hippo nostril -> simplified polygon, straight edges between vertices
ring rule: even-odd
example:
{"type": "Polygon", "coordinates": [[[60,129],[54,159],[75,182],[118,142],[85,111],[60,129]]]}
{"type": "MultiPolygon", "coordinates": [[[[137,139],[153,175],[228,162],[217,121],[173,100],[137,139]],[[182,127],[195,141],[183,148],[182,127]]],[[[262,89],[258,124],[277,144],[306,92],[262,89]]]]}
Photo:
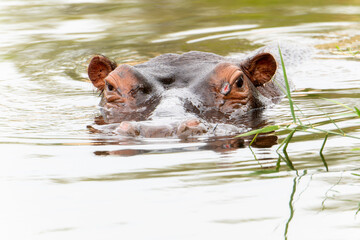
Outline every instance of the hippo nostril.
{"type": "Polygon", "coordinates": [[[191,119],[181,123],[177,128],[176,134],[180,137],[185,137],[189,136],[198,135],[205,133],[207,131],[205,126],[197,119],[191,119]]]}
{"type": "Polygon", "coordinates": [[[186,120],[186,125],[190,127],[194,127],[199,125],[200,123],[201,122],[197,119],[192,119],[187,121],[186,120]]]}
{"type": "Polygon", "coordinates": [[[137,125],[131,122],[126,121],[122,121],[119,126],[116,128],[114,132],[123,135],[134,136],[138,136],[139,134],[140,133],[137,125]]]}

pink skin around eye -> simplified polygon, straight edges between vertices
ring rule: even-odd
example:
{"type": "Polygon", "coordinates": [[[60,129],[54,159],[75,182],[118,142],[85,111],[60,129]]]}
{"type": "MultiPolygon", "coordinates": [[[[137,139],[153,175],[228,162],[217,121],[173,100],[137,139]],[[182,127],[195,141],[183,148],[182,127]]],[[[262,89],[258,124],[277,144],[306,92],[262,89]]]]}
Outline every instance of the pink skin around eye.
{"type": "Polygon", "coordinates": [[[232,74],[230,78],[229,82],[224,83],[220,92],[222,93],[220,94],[227,95],[231,90],[231,86],[234,84],[241,74],[242,73],[238,70],[235,70],[232,74]]]}
{"type": "Polygon", "coordinates": [[[231,85],[229,83],[225,83],[222,88],[221,90],[221,94],[226,95],[231,91],[231,85]]]}

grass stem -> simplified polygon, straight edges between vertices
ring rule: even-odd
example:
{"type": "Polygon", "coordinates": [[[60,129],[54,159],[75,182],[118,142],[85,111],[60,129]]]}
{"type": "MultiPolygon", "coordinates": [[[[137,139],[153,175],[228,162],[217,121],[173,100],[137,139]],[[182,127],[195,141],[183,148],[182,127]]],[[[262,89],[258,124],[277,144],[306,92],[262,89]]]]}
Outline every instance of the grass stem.
{"type": "Polygon", "coordinates": [[[281,61],[281,63],[283,71],[284,78],[286,89],[287,96],[289,101],[290,111],[291,109],[291,114],[293,118],[293,122],[296,123],[296,118],[293,104],[293,100],[292,100],[290,87],[287,76],[284,62],[280,47],[278,48],[281,61]]]}

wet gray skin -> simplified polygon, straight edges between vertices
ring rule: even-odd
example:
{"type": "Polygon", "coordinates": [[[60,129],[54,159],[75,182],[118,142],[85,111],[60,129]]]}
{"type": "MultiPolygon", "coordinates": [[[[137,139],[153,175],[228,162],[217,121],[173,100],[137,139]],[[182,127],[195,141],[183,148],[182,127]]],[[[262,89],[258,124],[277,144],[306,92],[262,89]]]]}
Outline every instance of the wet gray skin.
{"type": "Polygon", "coordinates": [[[229,132],[236,132],[239,125],[243,124],[244,115],[255,109],[259,109],[277,101],[282,94],[276,84],[272,81],[276,73],[278,64],[273,55],[266,52],[260,51],[245,59],[232,59],[209,53],[193,51],[181,55],[175,54],[165,54],[152,59],[147,62],[132,66],[128,65],[118,65],[102,55],[94,56],[89,64],[88,71],[89,77],[94,86],[102,93],[102,99],[100,103],[102,115],[106,123],[117,123],[113,133],[124,135],[151,137],[164,137],[173,136],[184,137],[203,134],[214,130],[214,124],[219,124],[229,132]]]}

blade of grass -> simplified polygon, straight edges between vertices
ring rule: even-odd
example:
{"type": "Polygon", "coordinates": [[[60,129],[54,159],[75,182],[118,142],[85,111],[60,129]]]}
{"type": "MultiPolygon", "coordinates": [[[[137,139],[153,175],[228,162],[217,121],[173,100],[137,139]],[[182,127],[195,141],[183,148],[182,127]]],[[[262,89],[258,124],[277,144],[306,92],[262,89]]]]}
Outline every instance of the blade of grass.
{"type": "Polygon", "coordinates": [[[290,132],[286,139],[285,144],[283,148],[283,152],[286,153],[288,145],[290,142],[294,134],[297,130],[298,129],[294,129],[294,130],[290,132]]]}
{"type": "Polygon", "coordinates": [[[322,110],[320,106],[315,103],[314,103],[317,107],[323,114],[329,118],[329,119],[333,124],[340,132],[341,134],[345,136],[345,134],[341,128],[339,128],[339,127],[335,122],[326,112],[322,110]]]}
{"type": "Polygon", "coordinates": [[[323,150],[325,146],[328,136],[328,135],[327,133],[325,137],[321,148],[319,154],[325,167],[326,171],[328,171],[328,167],[327,163],[323,154],[323,150]]]}
{"type": "Polygon", "coordinates": [[[329,116],[328,117],[329,119],[335,126],[340,132],[344,137],[345,135],[345,134],[342,129],[338,127],[338,126],[333,119],[329,116]]]}
{"type": "Polygon", "coordinates": [[[279,153],[279,157],[276,164],[276,171],[278,172],[280,170],[281,164],[281,160],[280,155],[279,153]]]}
{"type": "Polygon", "coordinates": [[[260,167],[262,167],[262,165],[257,158],[255,153],[252,149],[250,145],[249,148],[253,155],[255,160],[259,163],[260,167]]]}
{"type": "Polygon", "coordinates": [[[279,155],[280,155],[279,151],[281,147],[285,144],[286,140],[286,137],[280,144],[278,148],[277,147],[276,151],[278,154],[279,155]]]}
{"type": "Polygon", "coordinates": [[[320,154],[322,154],[323,150],[327,140],[328,136],[328,134],[326,134],[326,135],[323,142],[322,146],[320,150],[320,154]]]}
{"type": "Polygon", "coordinates": [[[324,98],[319,98],[322,99],[335,103],[344,107],[345,108],[346,108],[351,111],[355,111],[353,109],[346,105],[338,101],[332,99],[324,98]]]}
{"type": "Polygon", "coordinates": [[[276,130],[280,129],[280,126],[276,125],[270,125],[272,126],[267,126],[263,128],[255,130],[249,131],[249,132],[238,135],[235,137],[242,137],[249,136],[261,133],[265,133],[272,132],[276,130]]]}
{"type": "Polygon", "coordinates": [[[286,164],[291,170],[296,170],[293,165],[287,153],[288,152],[284,152],[284,156],[279,155],[280,157],[286,164]]]}
{"type": "Polygon", "coordinates": [[[249,145],[250,148],[251,146],[256,139],[259,133],[257,133],[252,140],[249,145]]]}
{"type": "Polygon", "coordinates": [[[276,151],[279,157],[277,165],[277,170],[279,170],[280,166],[280,160],[283,160],[291,170],[295,170],[295,169],[286,151],[286,149],[293,135],[296,131],[298,129],[293,129],[288,135],[282,142],[279,147],[278,147],[276,151]],[[285,143],[285,145],[283,149],[284,157],[278,152],[279,150],[285,143]]]}
{"type": "Polygon", "coordinates": [[[302,128],[293,128],[299,131],[315,133],[323,132],[324,133],[336,135],[341,136],[343,136],[356,139],[360,139],[360,137],[354,136],[347,134],[344,135],[340,133],[332,131],[325,130],[318,128],[310,127],[305,125],[301,125],[302,128]]]}
{"type": "Polygon", "coordinates": [[[293,122],[296,123],[296,118],[293,103],[293,101],[291,97],[290,88],[287,76],[284,62],[281,51],[280,47],[278,47],[279,51],[280,59],[281,59],[281,63],[283,71],[284,77],[286,88],[287,96],[289,100],[289,104],[291,112],[291,114],[293,118],[293,122]]]}
{"type": "Polygon", "coordinates": [[[360,110],[356,107],[354,107],[355,111],[360,118],[360,110]]]}
{"type": "Polygon", "coordinates": [[[262,167],[262,165],[257,158],[255,152],[253,151],[251,146],[256,139],[259,133],[257,133],[252,140],[249,145],[249,148],[253,155],[256,161],[259,163],[260,167],[262,167]]]}
{"type": "MultiPolygon", "coordinates": [[[[306,119],[306,116],[305,115],[299,107],[294,103],[293,103],[295,107],[296,107],[298,112],[300,112],[300,113],[303,117],[304,118],[306,119]]],[[[300,125],[304,125],[303,124],[300,119],[301,118],[297,117],[298,120],[300,125]]],[[[311,125],[311,123],[312,122],[308,121],[308,125],[311,125]]]]}
{"type": "MultiPolygon", "coordinates": [[[[287,93],[287,92],[275,79],[274,82],[286,96],[288,96],[287,93]]],[[[299,107],[293,102],[292,101],[293,106],[297,107],[296,108],[301,114],[305,119],[306,117],[299,107]]],[[[300,122],[300,118],[297,117],[298,122],[299,120],[300,125],[303,125],[301,121],[300,122]]],[[[310,124],[312,123],[308,122],[309,125],[312,125],[310,124]]]]}

